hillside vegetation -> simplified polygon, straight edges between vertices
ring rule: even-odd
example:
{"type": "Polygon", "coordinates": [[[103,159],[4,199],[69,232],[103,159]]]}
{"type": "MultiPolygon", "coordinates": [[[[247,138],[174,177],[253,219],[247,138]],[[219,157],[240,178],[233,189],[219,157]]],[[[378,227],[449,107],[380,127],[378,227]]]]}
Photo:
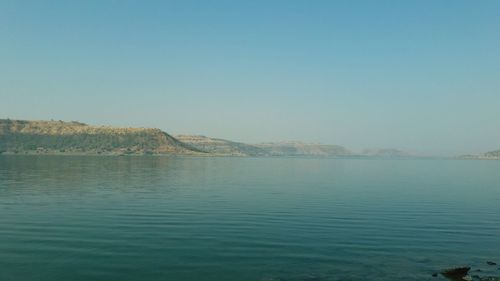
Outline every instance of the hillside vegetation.
{"type": "Polygon", "coordinates": [[[88,154],[189,154],[198,153],[199,151],[177,140],[159,129],[141,128],[120,128],[100,126],[91,126],[77,122],[49,121],[31,121],[0,119],[0,152],[7,153],[35,153],[42,154],[46,153],[55,154],[61,153],[88,154]]]}

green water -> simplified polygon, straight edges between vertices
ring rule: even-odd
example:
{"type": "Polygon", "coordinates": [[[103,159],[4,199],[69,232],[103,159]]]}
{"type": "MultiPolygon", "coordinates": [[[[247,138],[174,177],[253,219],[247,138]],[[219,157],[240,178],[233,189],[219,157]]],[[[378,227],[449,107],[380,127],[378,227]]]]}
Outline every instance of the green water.
{"type": "Polygon", "coordinates": [[[0,281],[11,281],[167,280],[248,281],[298,280],[439,280],[430,276],[433,272],[446,267],[468,264],[481,269],[486,273],[500,272],[497,268],[484,265],[486,260],[500,261],[500,161],[320,159],[280,158],[108,157],[74,157],[0,156],[0,281]]]}

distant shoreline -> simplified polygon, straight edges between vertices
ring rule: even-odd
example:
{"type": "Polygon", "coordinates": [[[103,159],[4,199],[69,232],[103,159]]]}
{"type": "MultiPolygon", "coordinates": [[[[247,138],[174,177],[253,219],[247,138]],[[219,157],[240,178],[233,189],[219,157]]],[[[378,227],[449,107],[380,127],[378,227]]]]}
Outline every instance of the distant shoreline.
{"type": "Polygon", "coordinates": [[[170,156],[175,155],[213,157],[290,157],[368,159],[451,159],[474,160],[500,160],[500,150],[493,151],[478,155],[467,155],[455,157],[447,157],[420,155],[396,149],[368,149],[361,152],[353,152],[340,145],[309,143],[290,141],[250,144],[198,135],[180,135],[174,136],[156,128],[125,128],[106,126],[93,126],[74,121],[69,122],[61,121],[36,121],[0,119],[0,155],[63,155],[86,156],[136,156],[147,155],[170,156]]]}
{"type": "Polygon", "coordinates": [[[465,160],[500,160],[500,159],[464,159],[456,157],[393,157],[371,156],[358,155],[342,156],[324,156],[304,155],[286,156],[288,155],[276,156],[253,156],[239,155],[217,154],[212,154],[208,153],[202,154],[130,154],[108,153],[103,153],[99,154],[95,153],[39,153],[27,151],[28,152],[20,152],[16,153],[8,152],[0,153],[0,156],[35,156],[46,157],[56,156],[69,157],[107,157],[112,158],[117,157],[135,157],[139,158],[144,157],[166,157],[199,158],[248,158],[271,159],[327,159],[350,160],[465,160]]]}

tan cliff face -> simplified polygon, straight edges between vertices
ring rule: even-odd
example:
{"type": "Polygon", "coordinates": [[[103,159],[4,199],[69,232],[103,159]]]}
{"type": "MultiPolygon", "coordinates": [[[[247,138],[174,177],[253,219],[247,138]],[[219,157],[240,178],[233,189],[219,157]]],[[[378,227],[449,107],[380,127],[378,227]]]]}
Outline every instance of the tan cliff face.
{"type": "Polygon", "coordinates": [[[1,119],[0,124],[0,151],[15,153],[45,153],[124,154],[195,154],[199,151],[177,140],[159,129],[145,128],[120,128],[104,126],[91,126],[77,122],[49,121],[30,121],[1,119]]]}

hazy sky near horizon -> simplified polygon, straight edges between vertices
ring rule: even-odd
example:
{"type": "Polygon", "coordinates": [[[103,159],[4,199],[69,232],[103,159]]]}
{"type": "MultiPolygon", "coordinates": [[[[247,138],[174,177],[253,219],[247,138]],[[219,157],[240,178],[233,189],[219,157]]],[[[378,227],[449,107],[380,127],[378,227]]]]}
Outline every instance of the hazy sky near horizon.
{"type": "Polygon", "coordinates": [[[199,134],[247,142],[298,140],[343,145],[354,150],[380,147],[443,155],[482,152],[500,148],[500,1],[271,1],[20,1],[0,0],[0,118],[75,120],[98,125],[159,127],[172,134],[199,134]]]}

